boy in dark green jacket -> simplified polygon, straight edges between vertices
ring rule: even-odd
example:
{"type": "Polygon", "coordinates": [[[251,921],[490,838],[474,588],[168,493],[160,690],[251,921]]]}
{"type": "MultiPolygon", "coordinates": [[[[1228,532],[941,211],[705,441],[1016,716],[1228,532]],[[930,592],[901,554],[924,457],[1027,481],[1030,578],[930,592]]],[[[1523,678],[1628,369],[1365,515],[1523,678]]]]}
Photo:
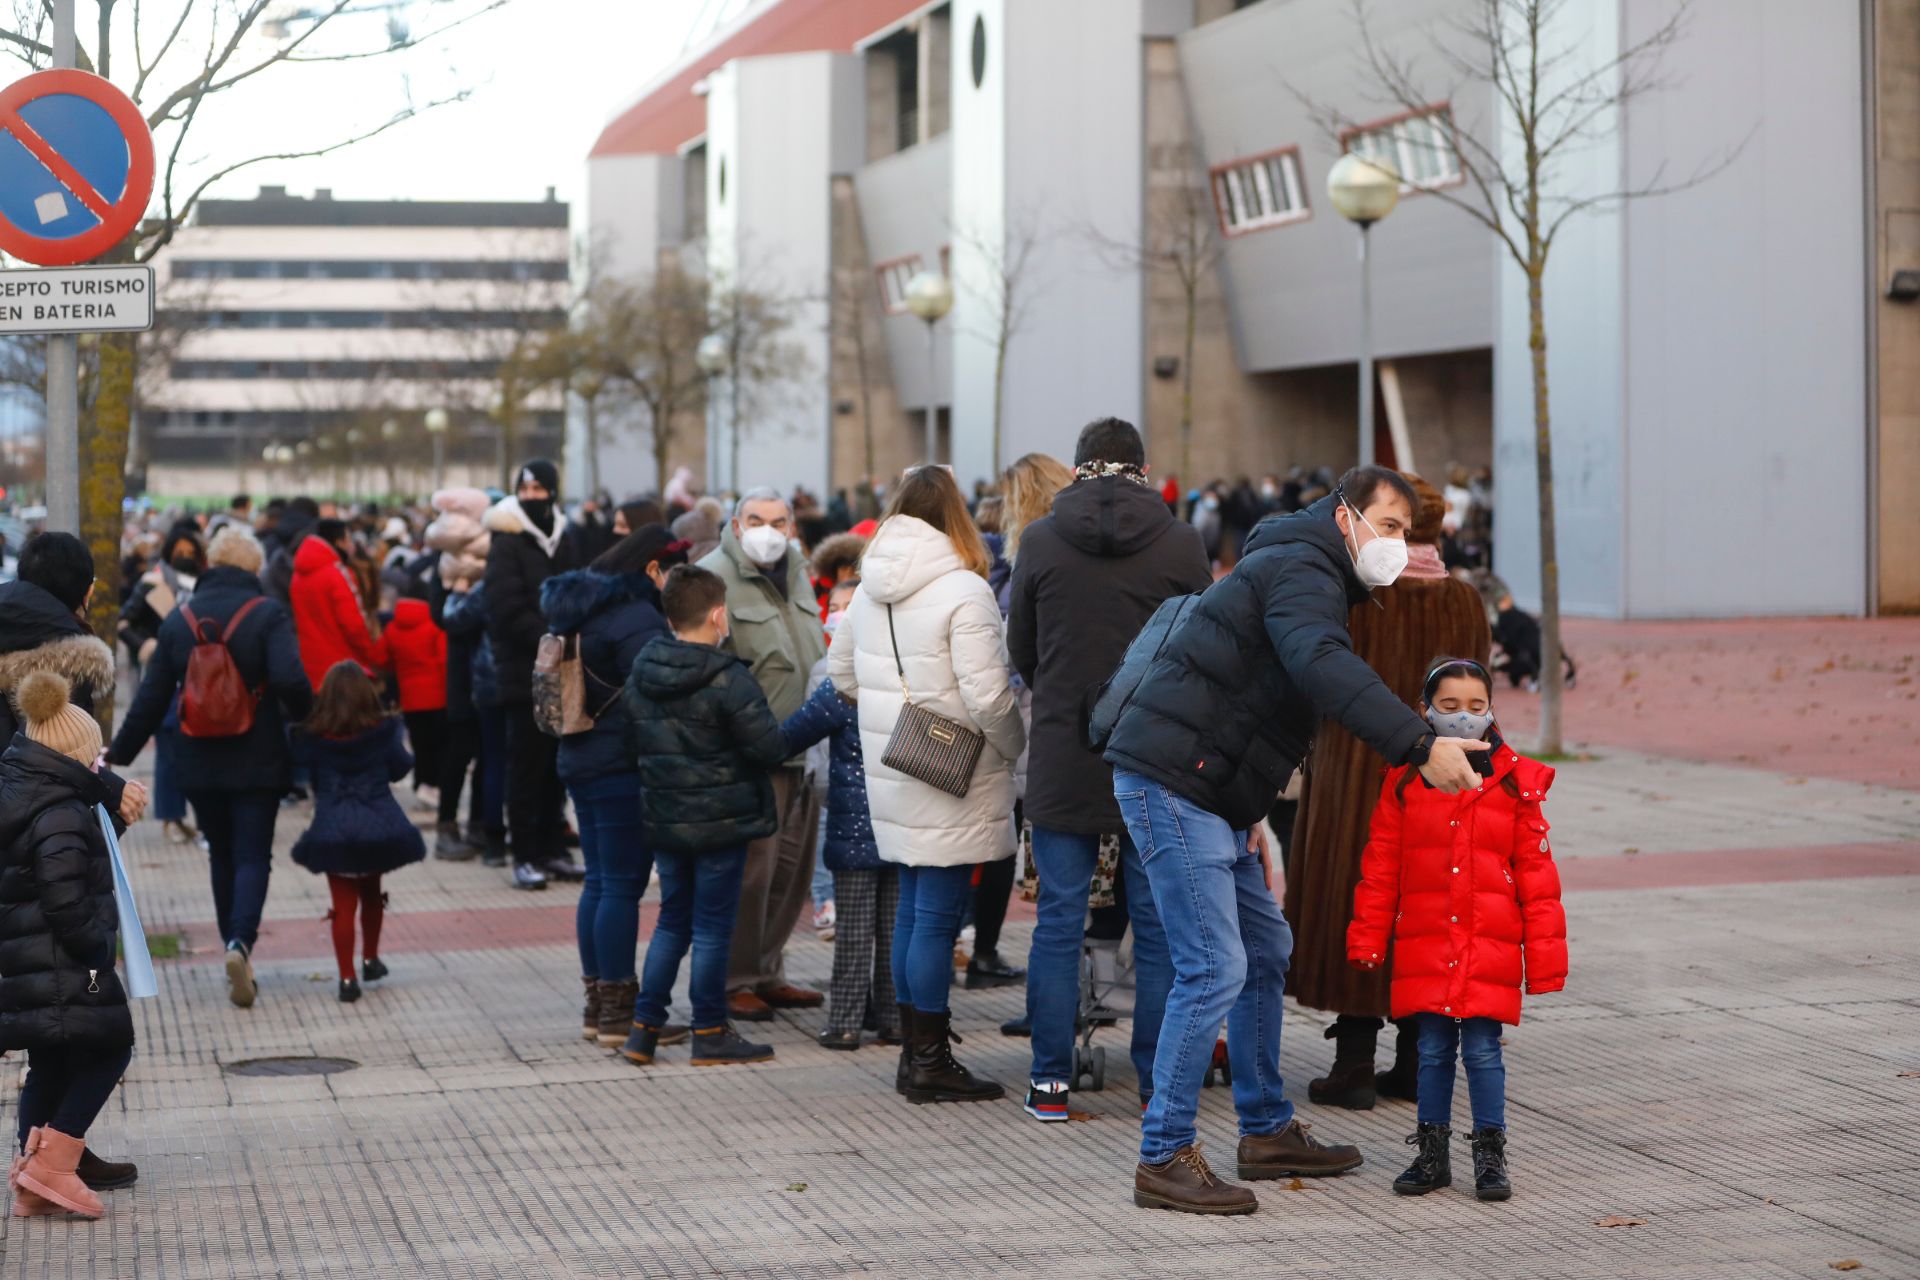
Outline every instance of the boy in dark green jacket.
{"type": "Polygon", "coordinates": [[[692,1062],[695,1066],[758,1062],[774,1057],[772,1046],[744,1041],[727,1021],[726,982],[730,945],[737,915],[748,841],[774,833],[777,823],[770,773],[788,754],[778,723],[747,666],[720,648],[729,635],[725,583],[710,571],[682,565],[671,570],[663,590],[663,607],[673,636],[653,639],[638,655],[622,694],[629,714],[627,744],[640,772],[642,813],[661,882],[661,908],[643,965],[633,1031],[621,1053],[639,1066],[652,1063],[682,959],[691,947],[692,1062]]]}

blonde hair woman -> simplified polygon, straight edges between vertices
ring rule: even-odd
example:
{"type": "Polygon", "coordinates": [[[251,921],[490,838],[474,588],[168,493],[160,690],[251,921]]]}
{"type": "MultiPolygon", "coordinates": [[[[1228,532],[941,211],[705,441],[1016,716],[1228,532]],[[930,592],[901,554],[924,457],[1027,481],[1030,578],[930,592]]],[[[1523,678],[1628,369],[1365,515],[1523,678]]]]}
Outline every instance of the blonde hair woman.
{"type": "Polygon", "coordinates": [[[1026,525],[1050,513],[1055,496],[1075,481],[1074,473],[1068,466],[1051,456],[1035,452],[1023,456],[1004,470],[1001,483],[1002,504],[1001,523],[1005,557],[1009,563],[1016,561],[1021,534],[1026,525]]]}
{"type": "Polygon", "coordinates": [[[899,865],[899,901],[892,947],[892,971],[902,1024],[908,1035],[898,1088],[912,1102],[988,1100],[1003,1096],[1001,1085],[974,1077],[951,1057],[948,1001],[954,946],[976,865],[1009,857],[1014,763],[1024,747],[1025,734],[1010,684],[1000,611],[986,579],[992,559],[949,472],[929,465],[910,472],[898,486],[862,560],[861,585],[835,631],[829,657],[829,675],[839,692],[857,701],[872,830],[881,860],[899,865]],[[883,763],[890,737],[910,694],[912,703],[985,738],[967,792],[959,798],[883,763]]]}

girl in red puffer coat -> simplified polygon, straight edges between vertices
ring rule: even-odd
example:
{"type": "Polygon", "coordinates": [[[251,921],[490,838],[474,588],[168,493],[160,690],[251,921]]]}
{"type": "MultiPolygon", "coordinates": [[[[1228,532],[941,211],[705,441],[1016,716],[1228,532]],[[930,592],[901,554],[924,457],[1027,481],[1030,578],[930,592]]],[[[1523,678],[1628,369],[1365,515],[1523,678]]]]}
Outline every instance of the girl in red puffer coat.
{"type": "Polygon", "coordinates": [[[396,603],[393,616],[377,644],[377,666],[393,671],[399,688],[400,703],[415,758],[413,788],[417,796],[424,788],[437,788],[441,780],[442,761],[446,747],[447,665],[447,636],[433,621],[423,585],[413,584],[396,603]]]}
{"type": "Polygon", "coordinates": [[[1407,1141],[1419,1149],[1413,1163],[1393,1184],[1397,1194],[1420,1195],[1450,1184],[1450,1122],[1456,1055],[1465,1065],[1474,1126],[1471,1136],[1477,1198],[1503,1201],[1512,1195],[1505,1157],[1504,1083],[1500,1023],[1519,1023],[1522,985],[1530,996],[1563,989],[1568,967],[1565,918],[1542,804],[1555,770],[1519,755],[1502,741],[1493,722],[1491,677],[1476,661],[1448,659],[1433,667],[1424,685],[1422,710],[1437,734],[1489,742],[1481,785],[1454,797],[1431,788],[1409,766],[1389,771],[1372,821],[1347,940],[1349,962],[1372,969],[1392,957],[1391,1010],[1393,1018],[1414,1017],[1419,1027],[1418,1130],[1407,1141]]]}

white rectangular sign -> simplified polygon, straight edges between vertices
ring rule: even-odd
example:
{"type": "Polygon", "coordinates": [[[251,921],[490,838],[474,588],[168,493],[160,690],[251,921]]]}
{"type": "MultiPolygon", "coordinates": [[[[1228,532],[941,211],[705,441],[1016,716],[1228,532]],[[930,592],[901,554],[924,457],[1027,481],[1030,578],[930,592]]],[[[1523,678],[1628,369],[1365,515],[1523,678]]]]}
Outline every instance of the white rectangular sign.
{"type": "Polygon", "coordinates": [[[0,271],[0,334],[42,334],[150,330],[154,324],[154,269],[147,265],[112,265],[91,267],[46,268],[0,271]]]}

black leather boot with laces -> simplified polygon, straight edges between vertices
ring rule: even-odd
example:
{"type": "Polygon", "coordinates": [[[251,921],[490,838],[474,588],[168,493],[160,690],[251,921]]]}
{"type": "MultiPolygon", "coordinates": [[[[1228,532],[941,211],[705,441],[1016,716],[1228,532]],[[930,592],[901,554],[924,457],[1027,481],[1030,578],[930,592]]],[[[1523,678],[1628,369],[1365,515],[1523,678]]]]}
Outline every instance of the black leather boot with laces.
{"type": "Polygon", "coordinates": [[[1423,1195],[1451,1185],[1450,1148],[1451,1130],[1449,1126],[1420,1123],[1416,1132],[1405,1140],[1418,1149],[1411,1165],[1393,1183],[1394,1193],[1402,1195],[1423,1195]]]}
{"type": "Polygon", "coordinates": [[[1482,1129],[1471,1133],[1476,1198],[1482,1201],[1505,1201],[1511,1197],[1512,1191],[1508,1173],[1505,1149],[1506,1132],[1502,1129],[1482,1129]]]}
{"type": "Polygon", "coordinates": [[[1004,1089],[998,1083],[975,1076],[952,1056],[951,1045],[959,1039],[951,1033],[949,1013],[924,1011],[916,1008],[912,1014],[913,1033],[909,1042],[910,1064],[905,1096],[909,1102],[917,1104],[948,1102],[992,1101],[1004,1097],[1004,1089]]]}

